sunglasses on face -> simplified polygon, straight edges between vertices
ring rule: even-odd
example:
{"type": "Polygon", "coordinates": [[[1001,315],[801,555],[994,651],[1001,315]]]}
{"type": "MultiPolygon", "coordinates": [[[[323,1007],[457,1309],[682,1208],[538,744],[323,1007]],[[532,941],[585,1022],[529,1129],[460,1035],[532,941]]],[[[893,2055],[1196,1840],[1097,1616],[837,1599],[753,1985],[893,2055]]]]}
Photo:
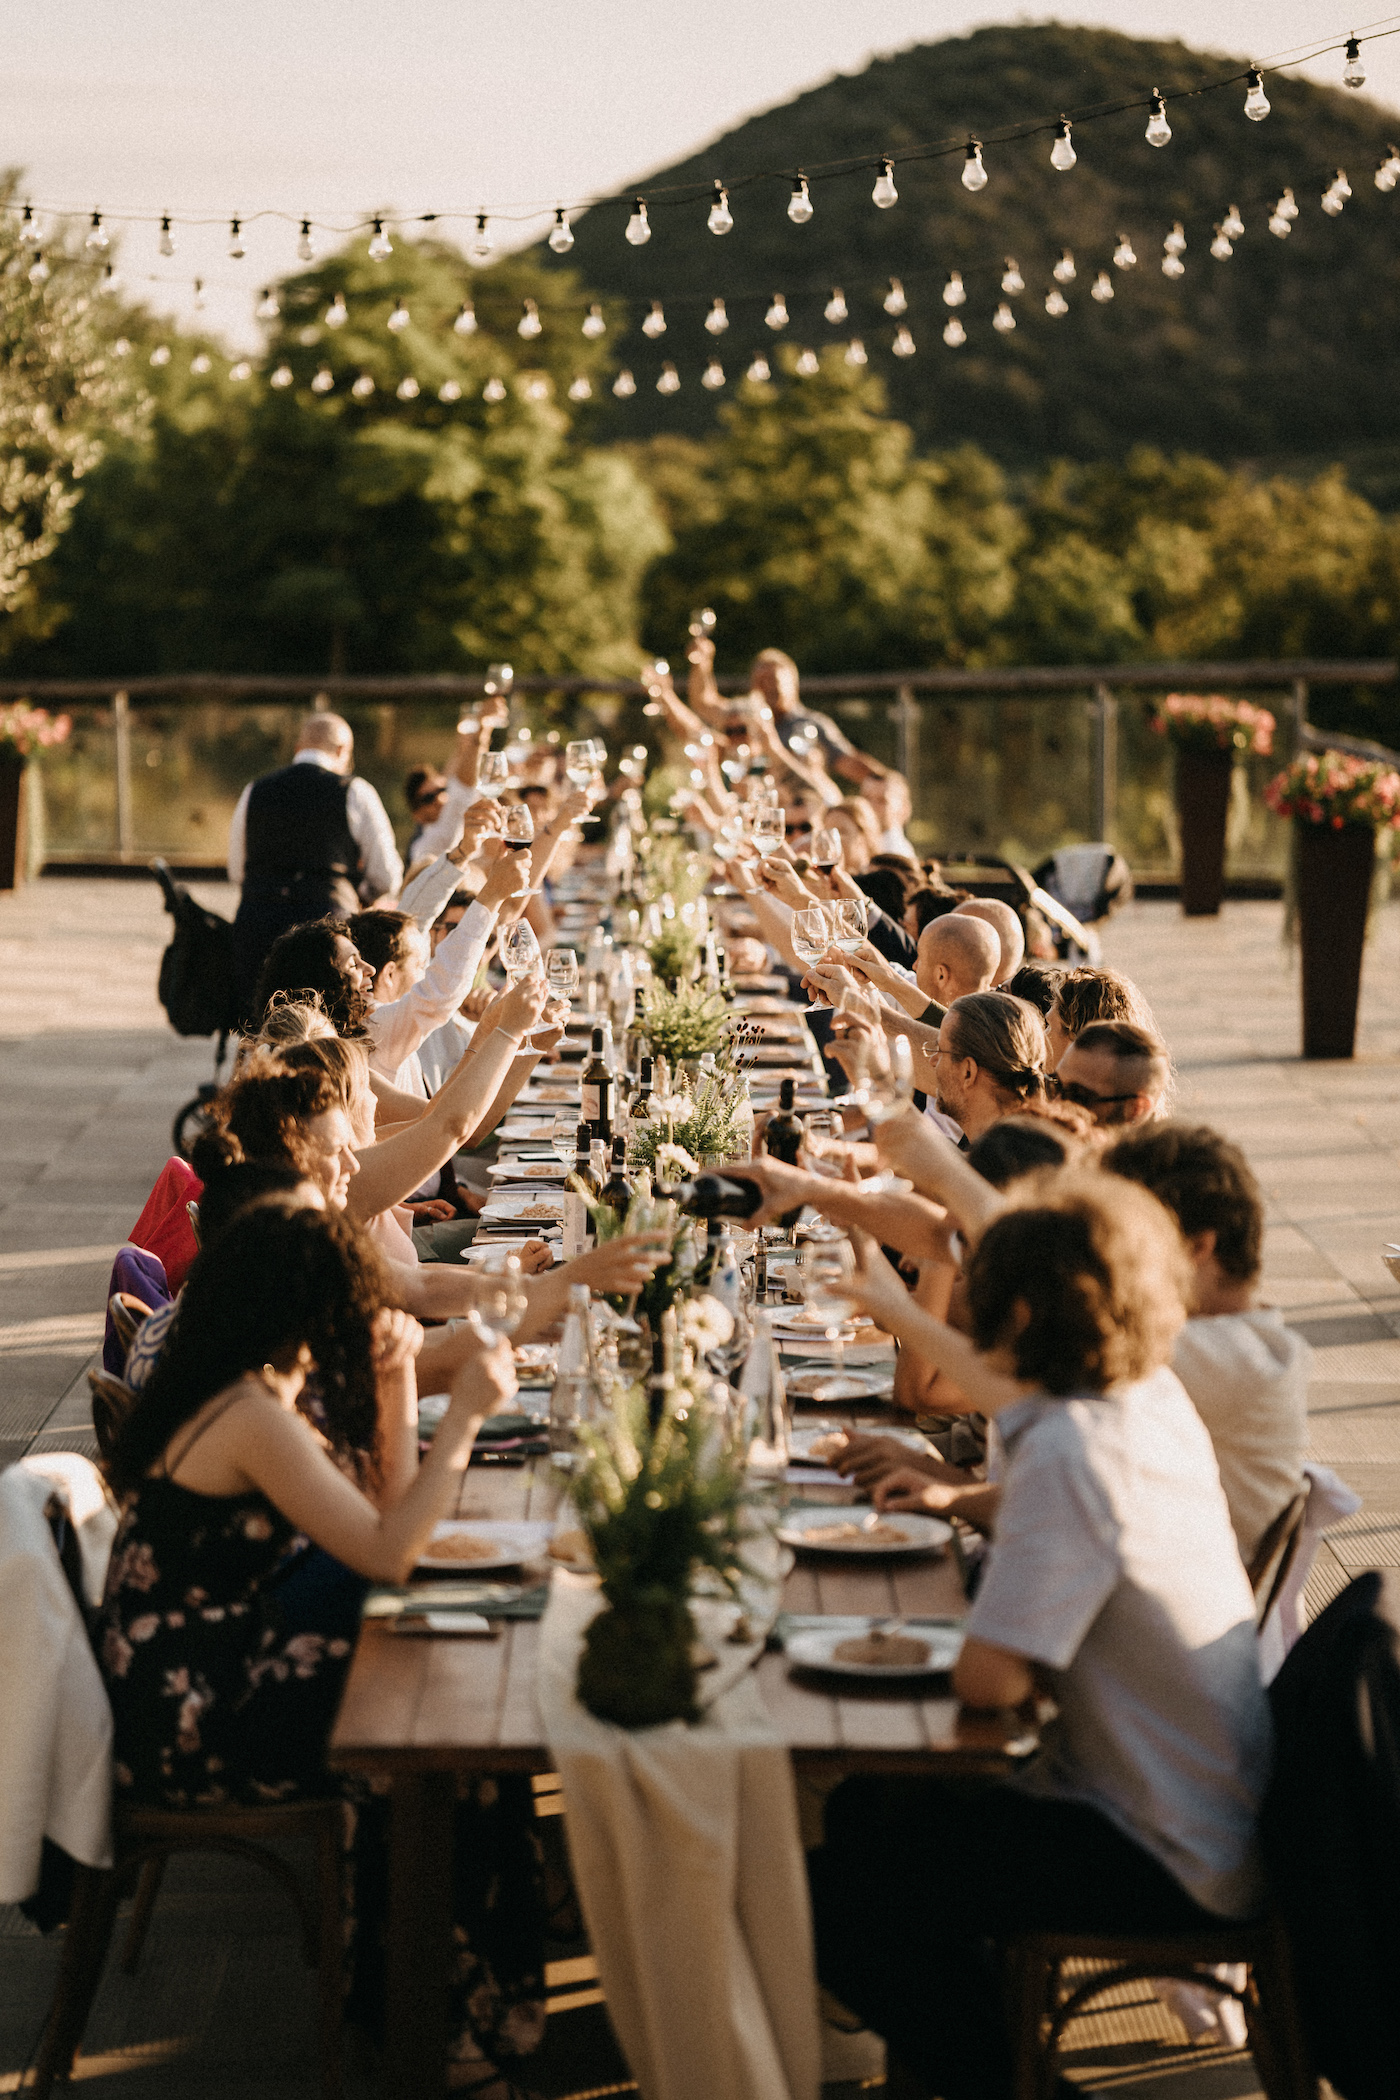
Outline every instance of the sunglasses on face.
{"type": "Polygon", "coordinates": [[[1063,1080],[1058,1073],[1051,1073],[1046,1079],[1046,1091],[1050,1098],[1065,1100],[1092,1112],[1101,1107],[1125,1103],[1136,1099],[1140,1090],[1135,1089],[1125,1093],[1107,1095],[1099,1094],[1080,1083],[1063,1080]]]}

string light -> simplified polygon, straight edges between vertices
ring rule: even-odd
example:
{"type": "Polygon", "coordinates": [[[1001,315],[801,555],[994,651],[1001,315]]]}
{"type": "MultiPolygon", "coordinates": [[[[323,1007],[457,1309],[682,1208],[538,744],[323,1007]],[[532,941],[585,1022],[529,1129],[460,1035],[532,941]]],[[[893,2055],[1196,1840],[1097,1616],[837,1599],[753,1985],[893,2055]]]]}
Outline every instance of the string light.
{"type": "Polygon", "coordinates": [[[1164,239],[1164,251],[1169,254],[1179,256],[1187,250],[1187,241],[1182,222],[1174,222],[1172,230],[1164,239]]]}
{"type": "Polygon", "coordinates": [[[1053,317],[1060,317],[1069,311],[1068,303],[1058,286],[1053,286],[1046,297],[1044,304],[1046,313],[1053,317]]]}
{"type": "Polygon", "coordinates": [[[280,303],[271,287],[264,289],[255,311],[256,318],[266,321],[278,318],[280,311],[280,303]]]}
{"type": "Polygon", "coordinates": [[[348,320],[348,310],[343,291],[337,291],[330,306],[325,313],[324,320],[326,326],[333,329],[343,326],[348,320]]]}
{"type": "Polygon", "coordinates": [[[553,253],[562,254],[572,249],[575,243],[575,237],[563,207],[559,207],[555,213],[555,223],[548,236],[548,245],[553,253]]]}
{"type": "Polygon", "coordinates": [[[848,307],[841,287],[835,287],[824,309],[824,317],[830,324],[839,325],[848,318],[848,307]]]}
{"type": "Polygon", "coordinates": [[[889,289],[883,301],[884,310],[889,316],[897,318],[906,312],[908,303],[901,280],[892,276],[889,281],[889,289]]]}
{"type": "Polygon", "coordinates": [[[239,360],[230,366],[228,377],[231,382],[237,384],[243,383],[251,377],[252,371],[251,363],[246,360],[239,360]]]}
{"type": "Polygon", "coordinates": [[[507,389],[503,380],[498,375],[492,375],[482,389],[482,398],[493,405],[507,398],[507,389]]]}
{"type": "Polygon", "coordinates": [[[992,327],[999,333],[1010,333],[1017,325],[1014,312],[1009,304],[1003,300],[998,306],[992,320],[992,327]]]}
{"type": "Polygon", "coordinates": [[[950,348],[961,347],[966,341],[966,330],[960,319],[955,315],[949,319],[942,332],[943,340],[950,348]]]}
{"type": "Polygon", "coordinates": [[[1215,226],[1209,252],[1217,260],[1229,259],[1234,253],[1233,245],[1222,224],[1215,226]]]}
{"type": "MultiPolygon", "coordinates": [[[[19,232],[20,243],[38,242],[39,230],[30,204],[26,203],[23,209],[19,232]]],[[[161,222],[168,227],[168,220],[161,222]]]]}
{"type": "Polygon", "coordinates": [[[410,374],[403,377],[396,388],[396,395],[399,400],[408,401],[418,398],[420,390],[418,381],[410,374]]]}
{"type": "Polygon", "coordinates": [[[1126,234],[1120,233],[1112,258],[1116,267],[1125,271],[1136,267],[1138,258],[1130,240],[1126,234]]]}
{"type": "Polygon", "coordinates": [[[299,260],[305,263],[310,263],[316,254],[310,219],[303,218],[300,223],[296,252],[299,260]]]}
{"type": "Polygon", "coordinates": [[[660,301],[652,300],[649,312],[641,323],[642,333],[650,339],[657,339],[666,332],[666,324],[663,307],[660,301]]]}
{"type": "Polygon", "coordinates": [[[1291,231],[1291,218],[1282,208],[1282,198],[1276,205],[1268,220],[1268,230],[1279,239],[1287,238],[1291,231]]]}
{"type": "Polygon", "coordinates": [[[942,293],[943,303],[952,309],[965,305],[967,295],[961,273],[954,269],[950,273],[942,293]]]}
{"type": "Polygon", "coordinates": [[[478,325],[472,301],[466,298],[462,304],[452,324],[454,333],[465,337],[475,333],[478,325]]]}
{"type": "Polygon", "coordinates": [[[617,398],[627,398],[633,396],[637,391],[635,378],[629,369],[623,369],[617,374],[612,391],[617,398]]]}
{"type": "Polygon", "coordinates": [[[454,379],[448,379],[438,388],[438,399],[444,403],[454,403],[461,399],[462,391],[460,383],[454,379]]]}
{"type": "Polygon", "coordinates": [[[298,332],[297,340],[302,347],[307,348],[314,347],[320,339],[320,330],[313,324],[308,324],[298,332]]]}
{"type": "Polygon", "coordinates": [[[95,209],[91,214],[90,225],[84,244],[86,250],[96,253],[105,252],[110,246],[109,238],[102,223],[101,213],[95,209]]]}
{"type": "Polygon", "coordinates": [[[784,295],[780,292],[776,292],[764,316],[766,325],[774,331],[780,331],[789,325],[789,317],[784,295]]]}
{"type": "Polygon", "coordinates": [[[592,385],[586,374],[577,374],[571,382],[567,390],[568,399],[577,402],[592,398],[592,385]]]}
{"type": "Polygon", "coordinates": [[[713,336],[717,336],[728,330],[729,322],[724,299],[720,297],[715,297],[703,324],[706,331],[713,336]]]}
{"type": "Polygon", "coordinates": [[[37,287],[50,280],[51,272],[42,250],[36,250],[30,267],[27,274],[29,282],[37,287]]]}
{"type": "Polygon", "coordinates": [[[490,233],[487,213],[477,213],[474,232],[467,251],[469,261],[474,265],[480,267],[488,265],[494,259],[495,249],[494,240],[490,233]]]}
{"type": "Polygon", "coordinates": [[[1185,265],[1178,253],[1166,252],[1163,256],[1161,264],[1162,273],[1170,279],[1179,279],[1185,272],[1185,265]]]}
{"type": "Polygon", "coordinates": [[[581,326],[581,332],[588,340],[596,340],[606,333],[607,324],[600,304],[593,302],[590,306],[581,326]]]}
{"type": "Polygon", "coordinates": [[[1073,282],[1077,275],[1075,262],[1072,250],[1065,248],[1052,268],[1052,275],[1057,283],[1062,284],[1073,282]]]}
{"type": "Polygon", "coordinates": [[[368,254],[371,259],[377,261],[385,260],[392,254],[392,243],[384,228],[382,219],[375,217],[372,223],[372,234],[368,246],[368,254]]]}
{"type": "Polygon", "coordinates": [[[862,339],[856,337],[848,342],[844,355],[844,362],[851,367],[864,367],[868,362],[868,356],[862,339]]]}
{"type": "Polygon", "coordinates": [[[872,191],[872,201],[877,208],[888,209],[898,202],[898,192],[894,181],[892,160],[882,157],[879,163],[877,178],[872,191]]]}
{"type": "Polygon", "coordinates": [[[312,393],[322,396],[332,391],[335,383],[331,368],[323,364],[318,369],[310,383],[312,393]]]}
{"type": "Polygon", "coordinates": [[[707,218],[707,228],[714,236],[724,236],[733,230],[734,221],[729,206],[727,189],[717,179],[713,185],[713,200],[707,218]]]}
{"type": "Polygon", "coordinates": [[[1004,258],[1004,271],[1001,281],[1001,290],[1009,296],[1016,296],[1025,290],[1025,282],[1014,257],[1008,256],[1004,258]]]}
{"type": "Polygon", "coordinates": [[[212,368],[212,360],[206,352],[198,352],[191,361],[191,373],[201,377],[206,375],[212,368]]]}
{"type": "Polygon", "coordinates": [[[517,326],[517,333],[523,338],[529,340],[539,337],[543,332],[543,326],[535,299],[526,297],[523,302],[522,316],[517,326]]]}
{"type": "Polygon", "coordinates": [[[1244,223],[1236,205],[1232,203],[1219,229],[1232,242],[1242,237],[1245,230],[1244,223]]]}
{"type": "Polygon", "coordinates": [[[388,317],[386,325],[390,331],[396,334],[400,333],[408,327],[410,320],[409,310],[400,296],[388,317]]]}
{"type": "Polygon", "coordinates": [[[161,215],[158,243],[158,251],[162,257],[172,257],[175,252],[175,243],[171,228],[171,219],[169,215],[161,215]]]}
{"type": "Polygon", "coordinates": [[[1154,90],[1150,103],[1150,111],[1145,133],[1147,144],[1160,149],[1170,143],[1172,132],[1167,118],[1165,100],[1159,90],[1154,90]]]}
{"type": "Polygon", "coordinates": [[[681,382],[675,364],[667,360],[663,365],[662,371],[656,382],[656,390],[665,395],[670,395],[679,391],[681,382]]]}
{"type": "Polygon", "coordinates": [[[1388,193],[1394,191],[1400,178],[1400,149],[1392,145],[1387,148],[1387,157],[1378,164],[1374,177],[1375,187],[1382,192],[1388,193]]]}
{"type": "Polygon", "coordinates": [[[1101,305],[1114,299],[1115,292],[1111,277],[1107,270],[1100,270],[1096,275],[1091,291],[1091,297],[1101,305]]]}
{"type": "Polygon", "coordinates": [[[814,215],[814,208],[811,202],[807,180],[799,170],[793,182],[792,191],[787,208],[787,215],[792,223],[799,225],[808,224],[814,215]]]}
{"type": "Polygon", "coordinates": [[[269,384],[274,388],[282,390],[293,385],[294,375],[289,365],[282,363],[277,366],[270,375],[269,384]]]}
{"type": "Polygon", "coordinates": [[[814,350],[806,348],[800,352],[794,368],[797,374],[804,377],[816,376],[820,371],[820,361],[814,350]]]}
{"type": "Polygon", "coordinates": [[[961,174],[962,185],[969,192],[976,193],[985,187],[989,179],[982,160],[983,147],[980,141],[971,138],[966,148],[964,165],[961,174]]]}
{"type": "Polygon", "coordinates": [[[765,356],[759,351],[746,369],[745,377],[749,382],[757,384],[767,383],[771,378],[771,369],[765,356]]]}
{"type": "Polygon", "coordinates": [[[230,259],[239,260],[244,258],[246,251],[242,239],[240,218],[234,217],[230,223],[230,233],[228,253],[230,259]]]}
{"type": "Polygon", "coordinates": [[[891,346],[893,355],[902,358],[907,358],[916,354],[916,344],[908,326],[902,324],[897,330],[891,346]]]}
{"type": "Polygon", "coordinates": [[[542,401],[548,398],[551,390],[548,376],[536,372],[526,379],[522,389],[525,399],[532,401],[542,401]]]}
{"type": "Polygon", "coordinates": [[[1250,66],[1246,80],[1247,91],[1244,107],[1245,116],[1255,122],[1263,121],[1269,114],[1271,106],[1265,93],[1262,73],[1257,66],[1250,66]]]}
{"type": "Polygon", "coordinates": [[[707,363],[702,374],[701,383],[705,388],[712,391],[724,387],[725,377],[723,366],[717,359],[712,357],[707,363]]]}
{"type": "Polygon", "coordinates": [[[149,361],[152,367],[161,368],[171,362],[171,352],[169,346],[161,344],[152,351],[149,361]]]}
{"type": "Polygon", "coordinates": [[[204,279],[196,277],[193,284],[194,306],[196,311],[204,311],[207,302],[204,297],[204,279]]]}
{"type": "Polygon", "coordinates": [[[1364,86],[1366,78],[1365,66],[1361,56],[1359,39],[1354,35],[1350,35],[1346,44],[1342,77],[1343,85],[1349,89],[1358,90],[1364,86]]]}
{"type": "Polygon", "coordinates": [[[638,195],[634,200],[633,209],[625,230],[625,238],[630,245],[637,246],[645,245],[650,239],[652,230],[648,218],[646,200],[638,195]]]}
{"type": "Polygon", "coordinates": [[[1339,215],[1352,192],[1344,170],[1339,168],[1334,173],[1332,181],[1322,196],[1321,203],[1323,211],[1333,217],[1339,215]]]}
{"type": "Polygon", "coordinates": [[[1068,171],[1076,165],[1077,157],[1072,140],[1072,127],[1069,119],[1062,115],[1058,122],[1050,156],[1051,166],[1060,172],[1068,171]]]}

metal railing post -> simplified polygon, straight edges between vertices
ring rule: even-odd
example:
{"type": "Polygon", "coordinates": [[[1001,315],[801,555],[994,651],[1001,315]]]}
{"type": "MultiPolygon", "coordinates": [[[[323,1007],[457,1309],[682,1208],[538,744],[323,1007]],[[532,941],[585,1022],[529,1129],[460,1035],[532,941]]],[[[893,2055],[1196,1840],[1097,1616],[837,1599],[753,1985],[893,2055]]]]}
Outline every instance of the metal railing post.
{"type": "Polygon", "coordinates": [[[132,799],[129,696],[125,690],[120,690],[113,697],[116,787],[117,850],[119,860],[125,863],[134,857],[134,828],[132,799]]]}
{"type": "Polygon", "coordinates": [[[1305,743],[1309,709],[1309,693],[1308,680],[1299,676],[1292,681],[1293,721],[1295,748],[1301,750],[1305,743]]]}
{"type": "Polygon", "coordinates": [[[897,729],[897,749],[898,769],[909,784],[911,791],[917,796],[918,780],[920,710],[911,685],[901,684],[898,689],[893,712],[897,729]]]}
{"type": "Polygon", "coordinates": [[[1114,843],[1117,814],[1117,704],[1115,694],[1101,681],[1095,686],[1094,715],[1094,773],[1093,816],[1095,840],[1114,843]]]}

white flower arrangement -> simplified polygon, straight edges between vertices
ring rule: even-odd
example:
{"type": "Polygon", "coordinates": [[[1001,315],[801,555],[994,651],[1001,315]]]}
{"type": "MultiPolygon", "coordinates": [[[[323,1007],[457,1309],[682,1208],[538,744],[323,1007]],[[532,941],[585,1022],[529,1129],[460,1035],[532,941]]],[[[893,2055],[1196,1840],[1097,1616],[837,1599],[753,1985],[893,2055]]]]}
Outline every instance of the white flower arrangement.
{"type": "Polygon", "coordinates": [[[695,1175],[700,1171],[698,1163],[682,1145],[672,1142],[665,1142],[657,1150],[654,1162],[655,1179],[667,1184],[688,1175],[695,1175]]]}
{"type": "Polygon", "coordinates": [[[699,1358],[716,1348],[725,1346],[732,1338],[735,1324],[732,1313],[715,1298],[707,1293],[701,1293],[685,1300],[681,1308],[681,1333],[684,1344],[699,1358]]]}

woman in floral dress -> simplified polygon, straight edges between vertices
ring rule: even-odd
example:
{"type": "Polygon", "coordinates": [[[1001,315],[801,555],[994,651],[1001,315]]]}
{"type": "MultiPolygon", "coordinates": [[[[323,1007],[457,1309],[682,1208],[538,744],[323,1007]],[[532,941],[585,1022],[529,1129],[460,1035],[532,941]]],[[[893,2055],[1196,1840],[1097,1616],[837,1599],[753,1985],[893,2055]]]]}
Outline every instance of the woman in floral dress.
{"type": "MultiPolygon", "coordinates": [[[[115,1720],[115,1774],[119,1799],[172,1807],[289,1801],[336,1792],[324,1754],[349,1662],[366,1582],[406,1580],[439,1517],[454,1502],[480,1419],[501,1406],[516,1389],[508,1345],[482,1343],[457,1376],[449,1409],[420,1467],[414,1362],[422,1331],[408,1315],[382,1308],[382,1279],[373,1252],[342,1217],[276,1197],[238,1215],[191,1271],[172,1332],[121,1433],[109,1469],[124,1509],[110,1567],[98,1641],[115,1720]],[[320,1545],[336,1567],[313,1629],[299,1610],[294,1630],[279,1611],[278,1584],[304,1538],[320,1545]],[[310,1373],[319,1385],[323,1435],[297,1409],[310,1373]]],[[[454,1963],[459,2009],[453,2080],[494,2099],[507,2090],[494,2065],[537,2047],[543,2027],[541,1874],[526,1787],[475,1790],[459,1807],[454,1963]]],[[[382,1815],[360,1815],[357,1974],[364,1980],[381,1945],[382,1815]]]]}

